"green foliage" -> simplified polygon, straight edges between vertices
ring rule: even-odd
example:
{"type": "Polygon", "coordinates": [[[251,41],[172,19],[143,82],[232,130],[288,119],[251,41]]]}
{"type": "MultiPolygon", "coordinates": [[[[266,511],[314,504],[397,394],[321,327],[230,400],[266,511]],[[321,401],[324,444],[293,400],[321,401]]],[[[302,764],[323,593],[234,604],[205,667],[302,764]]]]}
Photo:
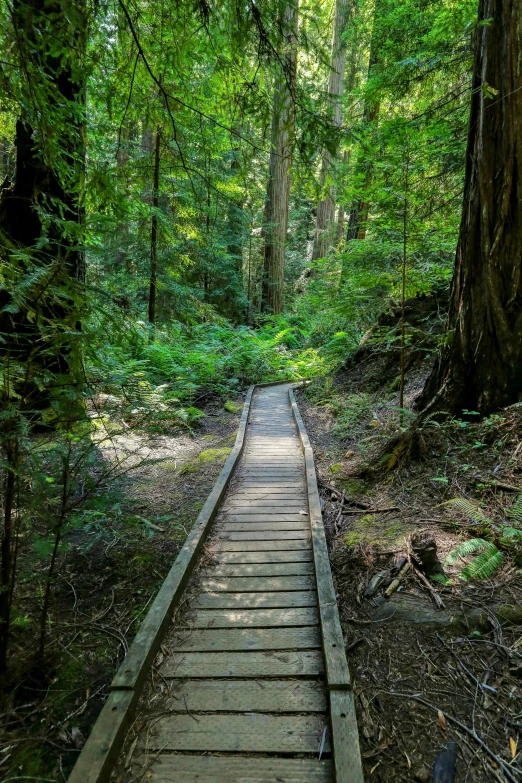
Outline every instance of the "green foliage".
{"type": "Polygon", "coordinates": [[[512,508],[507,511],[507,517],[522,526],[522,493],[520,493],[517,498],[512,508]]]}
{"type": "Polygon", "coordinates": [[[481,522],[488,522],[479,504],[475,501],[464,498],[454,498],[441,504],[442,505],[451,507],[456,509],[473,520],[481,522]]]}
{"type": "Polygon", "coordinates": [[[477,555],[463,568],[458,577],[464,580],[475,579],[491,578],[494,574],[501,566],[504,558],[504,554],[497,547],[494,543],[480,538],[475,538],[464,542],[449,553],[444,562],[446,566],[454,565],[460,560],[471,555],[477,555]]]}

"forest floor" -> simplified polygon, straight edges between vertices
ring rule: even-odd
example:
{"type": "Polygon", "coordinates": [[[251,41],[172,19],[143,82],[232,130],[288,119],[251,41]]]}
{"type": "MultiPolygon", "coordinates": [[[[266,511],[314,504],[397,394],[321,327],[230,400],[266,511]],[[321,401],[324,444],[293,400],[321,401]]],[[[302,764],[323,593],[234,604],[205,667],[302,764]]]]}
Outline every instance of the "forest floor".
{"type": "Polygon", "coordinates": [[[50,615],[50,630],[45,666],[33,665],[35,629],[41,605],[41,582],[48,566],[48,558],[34,559],[34,554],[22,563],[17,602],[17,614],[25,620],[16,624],[11,645],[13,665],[9,696],[0,709],[0,780],[65,781],[106,698],[108,687],[146,611],[171,566],[233,446],[243,399],[227,404],[215,399],[202,407],[205,414],[192,433],[185,429],[156,431],[132,428],[101,441],[91,479],[110,471],[115,461],[124,466],[118,478],[102,481],[94,497],[81,509],[78,526],[69,532],[60,559],[50,615]]]}
{"type": "MultiPolygon", "coordinates": [[[[445,568],[448,584],[423,580],[422,567],[407,573],[389,599],[382,594],[394,575],[393,566],[417,544],[435,546],[437,571],[449,552],[463,541],[488,533],[453,507],[440,505],[454,496],[480,502],[485,516],[495,524],[504,524],[522,483],[522,408],[507,410],[482,421],[452,419],[441,426],[429,421],[413,439],[396,439],[399,430],[398,391],[398,354],[375,333],[358,352],[351,366],[334,378],[315,382],[299,393],[299,404],[314,447],[335,582],[355,692],[362,751],[366,780],[380,782],[432,781],[434,765],[450,770],[453,739],[458,747],[455,783],[521,780],[522,766],[518,751],[522,722],[522,583],[511,552],[505,552],[502,567],[489,579],[463,581],[457,576],[465,562],[445,568]],[[383,582],[371,597],[364,595],[372,579],[381,573],[383,582]]],[[[432,362],[423,340],[412,340],[408,361],[406,405],[410,406],[423,384],[432,362]]],[[[425,301],[417,303],[424,333],[437,331],[441,320],[437,307],[425,301]]]]}

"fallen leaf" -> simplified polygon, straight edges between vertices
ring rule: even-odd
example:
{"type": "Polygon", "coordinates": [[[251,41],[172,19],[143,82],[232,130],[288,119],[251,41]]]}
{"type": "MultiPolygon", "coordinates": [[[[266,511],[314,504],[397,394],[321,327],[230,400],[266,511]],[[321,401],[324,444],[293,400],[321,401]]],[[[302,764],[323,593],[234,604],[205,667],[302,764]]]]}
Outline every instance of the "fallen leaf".
{"type": "Polygon", "coordinates": [[[511,737],[510,736],[509,741],[509,742],[511,753],[513,760],[516,756],[517,752],[517,742],[511,737]]]}
{"type": "Polygon", "coordinates": [[[446,731],[447,727],[446,721],[444,715],[441,710],[438,710],[438,721],[439,725],[442,730],[446,731]]]}
{"type": "Polygon", "coordinates": [[[346,452],[344,456],[344,459],[349,459],[354,456],[354,451],[349,450],[349,451],[346,452]]]}

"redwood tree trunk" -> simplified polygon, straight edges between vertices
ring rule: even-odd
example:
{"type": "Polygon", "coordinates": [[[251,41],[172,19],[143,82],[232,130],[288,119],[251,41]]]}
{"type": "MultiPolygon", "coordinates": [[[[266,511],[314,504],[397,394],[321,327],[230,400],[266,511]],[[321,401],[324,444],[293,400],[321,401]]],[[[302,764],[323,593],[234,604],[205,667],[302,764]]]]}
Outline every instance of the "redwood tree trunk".
{"type": "Polygon", "coordinates": [[[418,406],[427,412],[442,409],[459,413],[464,409],[479,411],[484,414],[518,401],[522,393],[522,6],[518,0],[479,0],[479,22],[485,23],[477,29],[462,216],[451,293],[448,321],[448,339],[419,399],[418,406]]]}
{"type": "MultiPolygon", "coordinates": [[[[342,111],[341,98],[343,94],[345,69],[346,65],[346,43],[343,38],[348,21],[350,6],[350,0],[337,0],[336,3],[328,93],[331,104],[331,123],[334,128],[340,128],[342,124],[342,111]]],[[[321,175],[321,185],[323,192],[323,198],[318,202],[312,261],[325,256],[331,243],[335,238],[334,224],[335,218],[335,184],[330,181],[332,170],[333,156],[325,149],[322,154],[321,175]]]]}
{"type": "Polygon", "coordinates": [[[288,0],[284,10],[283,29],[285,39],[284,50],[282,57],[282,71],[278,74],[274,90],[271,136],[271,147],[265,211],[263,279],[261,308],[263,312],[277,314],[283,312],[284,300],[284,280],[285,252],[288,217],[288,207],[290,184],[290,172],[294,127],[294,114],[292,90],[295,82],[296,55],[297,11],[297,0],[288,0]]]}

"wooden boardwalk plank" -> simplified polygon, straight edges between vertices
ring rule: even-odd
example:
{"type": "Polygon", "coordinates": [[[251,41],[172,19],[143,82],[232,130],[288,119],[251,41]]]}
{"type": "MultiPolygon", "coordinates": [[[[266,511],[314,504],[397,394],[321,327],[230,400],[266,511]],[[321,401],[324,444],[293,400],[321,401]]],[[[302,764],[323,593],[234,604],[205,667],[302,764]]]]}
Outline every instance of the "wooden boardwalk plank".
{"type": "Polygon", "coordinates": [[[219,522],[256,522],[260,523],[271,522],[291,522],[308,521],[308,513],[301,510],[298,514],[278,513],[265,514],[248,512],[244,513],[239,513],[235,510],[223,514],[219,522]]]}
{"type": "Polygon", "coordinates": [[[175,652],[229,652],[275,650],[319,649],[321,645],[321,640],[318,628],[311,626],[291,628],[259,628],[199,629],[191,629],[186,638],[179,639],[175,646],[175,652]]]}
{"type": "Polygon", "coordinates": [[[300,591],[314,589],[315,585],[315,580],[313,576],[303,575],[299,576],[257,577],[215,577],[201,580],[200,586],[201,592],[257,592],[280,591],[300,591]]]}
{"type": "Polygon", "coordinates": [[[277,550],[281,551],[288,550],[306,550],[310,548],[310,542],[305,540],[271,541],[218,541],[214,540],[211,545],[215,551],[249,551],[247,552],[277,550]]]}
{"type": "MultiPolygon", "coordinates": [[[[148,737],[148,751],[193,751],[283,753],[293,753],[318,754],[326,719],[319,715],[268,715],[252,713],[246,713],[239,715],[233,714],[198,715],[196,720],[190,715],[172,715],[164,717],[155,723],[148,737]]],[[[330,750],[325,742],[325,751],[330,750]]]]}
{"type": "Polygon", "coordinates": [[[234,678],[249,677],[253,678],[314,677],[323,673],[322,654],[317,650],[293,650],[289,651],[234,653],[230,652],[200,653],[182,653],[171,655],[163,664],[160,671],[165,678],[234,678]]]}
{"type": "Polygon", "coordinates": [[[147,757],[137,757],[136,762],[138,770],[151,771],[152,778],[142,778],[149,783],[273,783],[277,781],[284,783],[332,783],[332,768],[330,760],[323,760],[299,758],[275,758],[256,757],[253,765],[251,757],[229,755],[223,756],[201,755],[184,755],[179,753],[174,755],[165,754],[158,757],[154,754],[147,763],[147,757]]]}
{"type": "Polygon", "coordinates": [[[317,595],[312,589],[307,591],[277,592],[251,592],[229,593],[225,592],[217,593],[201,593],[196,600],[196,606],[202,608],[235,608],[240,609],[255,608],[304,607],[317,605],[317,595]]]}
{"type": "Polygon", "coordinates": [[[189,623],[192,628],[208,628],[215,629],[239,627],[248,627],[261,628],[274,627],[313,626],[318,625],[318,615],[315,607],[299,608],[236,610],[223,609],[213,610],[199,610],[189,623]]]}
{"type": "Polygon", "coordinates": [[[206,575],[213,578],[224,577],[270,577],[300,575],[314,575],[314,569],[313,562],[305,562],[236,564],[223,564],[213,568],[211,573],[207,573],[206,575]]]}
{"type": "Polygon", "coordinates": [[[167,707],[170,712],[184,713],[201,712],[268,712],[273,713],[296,712],[326,712],[327,702],[323,682],[290,679],[280,680],[229,680],[209,679],[207,680],[181,680],[171,682],[167,707]]]}
{"type": "Polygon", "coordinates": [[[309,540],[311,535],[309,530],[272,530],[237,531],[223,530],[218,532],[216,536],[216,540],[243,541],[274,540],[309,540]]]}
{"type": "Polygon", "coordinates": [[[294,551],[267,551],[245,552],[216,552],[214,555],[214,561],[218,564],[253,563],[270,563],[293,562],[312,562],[312,550],[296,550],[294,551]]]}
{"type": "Polygon", "coordinates": [[[247,519],[240,522],[228,522],[221,525],[217,528],[216,532],[223,532],[260,531],[281,531],[306,530],[310,534],[310,526],[306,516],[302,516],[302,521],[264,522],[252,522],[247,519]]]}

